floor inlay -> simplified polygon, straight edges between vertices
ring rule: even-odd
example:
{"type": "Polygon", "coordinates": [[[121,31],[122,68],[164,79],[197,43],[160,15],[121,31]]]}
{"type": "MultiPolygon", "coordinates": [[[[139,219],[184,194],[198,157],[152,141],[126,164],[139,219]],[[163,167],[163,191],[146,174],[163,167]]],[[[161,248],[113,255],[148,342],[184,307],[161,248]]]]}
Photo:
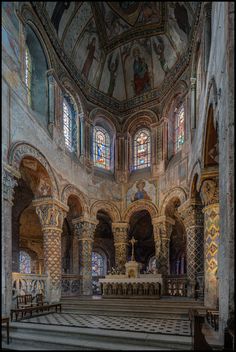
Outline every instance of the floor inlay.
{"type": "Polygon", "coordinates": [[[51,314],[42,315],[30,318],[25,318],[20,322],[29,323],[34,323],[48,325],[55,325],[66,326],[81,327],[103,329],[116,330],[140,332],[153,333],[177,335],[186,336],[190,336],[190,320],[170,319],[142,318],[138,317],[111,316],[78,314],[72,313],[49,313],[51,314]]]}

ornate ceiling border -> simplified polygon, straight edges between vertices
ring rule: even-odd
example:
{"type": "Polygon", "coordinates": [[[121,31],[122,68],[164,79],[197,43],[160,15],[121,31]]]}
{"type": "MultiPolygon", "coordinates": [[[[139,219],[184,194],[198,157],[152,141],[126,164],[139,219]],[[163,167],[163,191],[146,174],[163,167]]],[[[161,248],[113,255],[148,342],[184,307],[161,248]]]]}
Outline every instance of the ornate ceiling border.
{"type": "Polygon", "coordinates": [[[198,5],[198,8],[196,12],[195,22],[192,29],[191,40],[186,52],[177,62],[167,77],[161,89],[154,89],[141,95],[122,102],[121,102],[114,98],[109,97],[82,79],[82,77],[73,61],[66,55],[63,48],[54,34],[54,30],[47,13],[41,2],[32,2],[31,4],[39,18],[51,42],[53,47],[57,54],[61,62],[73,78],[80,90],[83,89],[83,93],[89,102],[106,109],[115,114],[117,114],[117,118],[122,122],[123,118],[122,114],[126,115],[132,109],[134,113],[136,109],[139,110],[141,105],[143,109],[149,103],[158,104],[163,100],[165,96],[173,87],[177,80],[186,69],[190,61],[198,23],[201,7],[201,1],[198,5]]]}

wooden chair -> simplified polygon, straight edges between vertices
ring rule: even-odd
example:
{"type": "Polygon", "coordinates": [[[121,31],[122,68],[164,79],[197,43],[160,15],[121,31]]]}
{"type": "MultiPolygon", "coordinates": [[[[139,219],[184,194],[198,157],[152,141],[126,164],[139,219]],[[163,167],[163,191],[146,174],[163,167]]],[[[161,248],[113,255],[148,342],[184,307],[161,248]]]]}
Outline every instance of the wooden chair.
{"type": "Polygon", "coordinates": [[[27,307],[31,307],[32,305],[32,295],[19,295],[17,297],[17,309],[25,308],[27,307]],[[27,300],[26,297],[27,296],[27,300]]]}

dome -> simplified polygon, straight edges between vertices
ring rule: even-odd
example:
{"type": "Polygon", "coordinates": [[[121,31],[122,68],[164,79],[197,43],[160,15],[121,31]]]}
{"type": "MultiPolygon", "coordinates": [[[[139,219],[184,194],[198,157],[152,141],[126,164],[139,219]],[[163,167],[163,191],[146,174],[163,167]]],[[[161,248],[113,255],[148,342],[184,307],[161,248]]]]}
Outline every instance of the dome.
{"type": "Polygon", "coordinates": [[[194,34],[194,30],[199,11],[199,2],[131,2],[48,2],[38,3],[34,5],[55,48],[68,69],[88,98],[97,101],[107,107],[112,106],[119,110],[126,109],[153,99],[161,99],[168,91],[179,77],[189,62],[191,51],[191,45],[194,34]]]}

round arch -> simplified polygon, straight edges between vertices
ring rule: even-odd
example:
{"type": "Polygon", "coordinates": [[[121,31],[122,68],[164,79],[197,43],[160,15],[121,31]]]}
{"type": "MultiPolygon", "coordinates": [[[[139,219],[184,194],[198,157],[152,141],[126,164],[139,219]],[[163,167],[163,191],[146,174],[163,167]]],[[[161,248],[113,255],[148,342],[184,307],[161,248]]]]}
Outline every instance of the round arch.
{"type": "Polygon", "coordinates": [[[72,195],[78,197],[79,201],[81,205],[82,211],[82,215],[89,214],[89,207],[87,198],[79,189],[74,186],[70,184],[67,184],[62,191],[61,200],[64,204],[67,204],[68,200],[68,198],[72,195]]]}
{"type": "Polygon", "coordinates": [[[155,219],[153,218],[158,217],[158,210],[154,203],[148,200],[137,200],[129,205],[129,206],[124,212],[122,217],[123,221],[129,223],[131,216],[135,213],[142,210],[147,210],[149,213],[151,217],[151,219],[155,219]]]}
{"type": "Polygon", "coordinates": [[[173,198],[177,198],[180,200],[180,204],[182,204],[186,201],[188,197],[187,192],[183,189],[185,188],[179,187],[175,187],[175,188],[168,191],[163,200],[160,207],[160,215],[165,215],[165,210],[167,205],[173,198]]]}
{"type": "Polygon", "coordinates": [[[90,215],[94,218],[96,218],[97,212],[100,210],[107,212],[113,222],[119,222],[121,219],[120,213],[118,209],[113,203],[109,202],[99,201],[97,201],[93,203],[90,209],[90,215]]]}
{"type": "Polygon", "coordinates": [[[21,162],[24,157],[29,156],[30,156],[37,160],[46,170],[48,174],[50,180],[52,184],[52,194],[55,198],[59,199],[59,190],[55,175],[54,174],[50,165],[46,158],[40,151],[30,144],[26,142],[22,141],[24,142],[17,142],[12,145],[9,151],[8,161],[11,166],[16,170],[19,171],[21,162]]]}
{"type": "Polygon", "coordinates": [[[132,135],[133,134],[140,128],[145,127],[150,128],[150,125],[158,122],[158,118],[156,114],[152,111],[148,110],[142,110],[144,111],[140,111],[137,113],[132,114],[125,122],[122,129],[123,133],[125,133],[125,131],[129,131],[132,135]]]}

